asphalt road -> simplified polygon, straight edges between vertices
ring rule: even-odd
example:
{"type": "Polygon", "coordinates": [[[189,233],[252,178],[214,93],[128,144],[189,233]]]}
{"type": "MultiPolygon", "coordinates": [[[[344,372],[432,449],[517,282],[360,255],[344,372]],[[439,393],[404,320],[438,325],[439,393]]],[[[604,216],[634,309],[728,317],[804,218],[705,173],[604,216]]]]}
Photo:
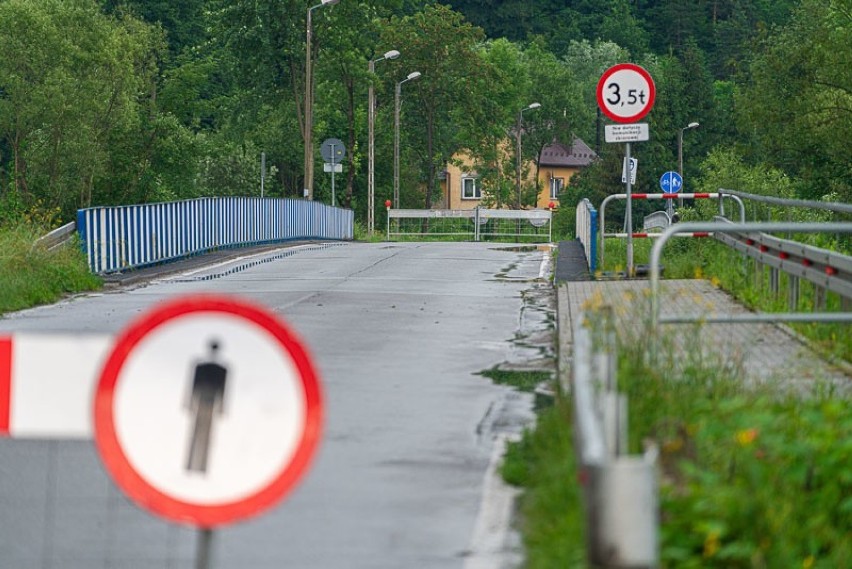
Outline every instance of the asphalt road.
{"type": "MultiPolygon", "coordinates": [[[[492,472],[502,437],[529,420],[529,400],[476,374],[501,363],[541,356],[512,340],[547,325],[546,317],[533,317],[525,299],[531,289],[545,290],[546,254],[538,250],[479,243],[353,243],[297,246],[190,271],[18,313],[0,319],[0,332],[116,333],[150,307],[179,295],[206,292],[233,294],[260,303],[285,319],[306,342],[319,367],[325,396],[326,420],[320,450],[308,475],[285,501],[264,516],[216,531],[211,568],[461,568],[510,566],[514,560],[506,515],[512,505],[492,472]]],[[[194,568],[197,531],[154,518],[127,501],[106,475],[91,441],[0,440],[0,567],[13,569],[194,568]]]]}

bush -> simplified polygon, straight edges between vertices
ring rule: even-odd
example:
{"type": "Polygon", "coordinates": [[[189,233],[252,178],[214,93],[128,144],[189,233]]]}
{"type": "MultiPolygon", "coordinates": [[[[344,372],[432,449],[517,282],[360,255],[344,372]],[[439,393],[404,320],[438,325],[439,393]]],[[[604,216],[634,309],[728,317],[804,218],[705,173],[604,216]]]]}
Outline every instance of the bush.
{"type": "Polygon", "coordinates": [[[35,241],[47,231],[38,226],[21,222],[0,227],[0,313],[18,310],[41,304],[54,302],[69,293],[97,289],[101,284],[100,279],[90,273],[83,255],[79,248],[73,245],[68,245],[49,251],[42,247],[34,245],[35,241]]]}

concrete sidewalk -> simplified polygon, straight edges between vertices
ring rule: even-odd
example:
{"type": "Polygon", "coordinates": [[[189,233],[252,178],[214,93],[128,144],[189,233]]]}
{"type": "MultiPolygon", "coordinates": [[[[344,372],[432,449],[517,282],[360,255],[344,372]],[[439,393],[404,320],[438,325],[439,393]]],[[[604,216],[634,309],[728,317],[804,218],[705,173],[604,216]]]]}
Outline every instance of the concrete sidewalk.
{"type": "MultiPolygon", "coordinates": [[[[830,385],[845,394],[852,394],[852,367],[845,363],[831,364],[821,357],[797,334],[784,324],[706,324],[667,324],[662,327],[662,346],[676,350],[679,358],[700,358],[739,369],[747,382],[757,384],[767,383],[805,393],[810,392],[816,385],[830,385]]],[[[618,281],[577,281],[560,284],[558,289],[559,325],[572,329],[583,310],[604,305],[612,306],[620,333],[647,342],[650,331],[650,286],[648,280],[622,280],[618,281]]],[[[736,314],[748,311],[732,297],[705,280],[663,280],[661,291],[661,315],[708,313],[736,314]]],[[[561,338],[572,338],[563,328],[561,338]]]]}

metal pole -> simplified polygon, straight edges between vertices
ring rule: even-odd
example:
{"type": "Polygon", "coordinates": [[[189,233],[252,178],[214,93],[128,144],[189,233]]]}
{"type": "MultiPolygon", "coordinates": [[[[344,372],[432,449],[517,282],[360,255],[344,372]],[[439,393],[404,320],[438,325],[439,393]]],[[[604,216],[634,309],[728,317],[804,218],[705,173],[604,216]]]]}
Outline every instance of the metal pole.
{"type": "Polygon", "coordinates": [[[632,194],[631,171],[630,165],[631,163],[631,145],[628,141],[625,145],[626,167],[625,165],[626,177],[626,213],[627,251],[627,277],[631,279],[634,275],[633,240],[632,205],[632,194]]]}
{"type": "Polygon", "coordinates": [[[309,200],[313,200],[313,160],[312,137],[312,111],[313,97],[312,74],[312,55],[311,51],[312,35],[312,12],[313,8],[309,8],[307,12],[306,35],[306,74],[305,87],[304,148],[304,193],[303,197],[309,200]]]}
{"type": "MultiPolygon", "coordinates": [[[[683,180],[683,135],[684,129],[680,129],[678,132],[678,173],[683,180]]],[[[684,207],[683,206],[683,198],[679,198],[678,203],[680,208],[684,207]]]]}
{"type": "Polygon", "coordinates": [[[196,569],[209,569],[211,565],[212,555],[212,550],[213,530],[208,528],[200,528],[198,537],[198,541],[196,561],[196,569]]]}
{"type": "Polygon", "coordinates": [[[404,79],[396,84],[395,89],[395,117],[394,140],[394,177],[393,204],[398,210],[400,207],[400,192],[399,188],[400,180],[400,117],[401,95],[401,87],[403,83],[417,79],[422,75],[418,70],[411,73],[404,79]]]}
{"type": "Polygon", "coordinates": [[[265,197],[264,196],[264,185],[266,170],[266,153],[262,151],[261,158],[261,198],[265,197]]]}
{"type": "Polygon", "coordinates": [[[518,112],[518,115],[516,137],[516,183],[517,201],[516,206],[520,211],[522,202],[521,187],[521,166],[522,160],[521,156],[522,150],[521,138],[522,118],[523,109],[518,112]]]}
{"type": "Polygon", "coordinates": [[[332,197],[331,204],[333,208],[335,205],[335,148],[336,144],[331,144],[331,181],[332,197]]]}
{"type": "Polygon", "coordinates": [[[398,82],[395,87],[394,120],[394,176],[393,199],[393,203],[398,209],[400,206],[399,188],[400,178],[400,108],[401,88],[402,82],[398,82]]]}
{"type": "Polygon", "coordinates": [[[368,66],[369,75],[368,98],[368,192],[367,217],[368,233],[373,234],[375,227],[375,210],[374,163],[374,147],[375,143],[374,138],[375,134],[374,130],[375,112],[375,96],[373,83],[372,81],[375,70],[375,62],[371,59],[368,66]]]}

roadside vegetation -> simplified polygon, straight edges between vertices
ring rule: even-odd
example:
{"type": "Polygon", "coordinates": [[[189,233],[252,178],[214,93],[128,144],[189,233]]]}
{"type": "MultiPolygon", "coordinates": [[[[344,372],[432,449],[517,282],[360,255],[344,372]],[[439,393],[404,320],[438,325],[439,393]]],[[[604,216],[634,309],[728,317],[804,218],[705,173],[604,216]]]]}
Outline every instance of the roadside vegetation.
{"type": "Polygon", "coordinates": [[[509,483],[524,489],[519,506],[521,531],[525,548],[525,568],[530,569],[587,569],[585,558],[583,505],[571,435],[571,401],[559,394],[554,404],[539,410],[536,428],[526,431],[521,441],[509,445],[502,469],[503,478],[509,483]]]}
{"type": "MultiPolygon", "coordinates": [[[[653,440],[661,452],[661,567],[671,569],[800,567],[805,569],[849,567],[852,556],[852,474],[847,461],[852,448],[852,402],[819,385],[807,396],[744,385],[736,365],[725,365],[711,357],[687,362],[671,353],[663,353],[657,365],[649,366],[642,339],[622,337],[619,343],[619,385],[629,398],[630,453],[638,453],[646,441],[653,440]]],[[[503,468],[504,479],[525,489],[521,502],[521,526],[527,557],[526,567],[584,567],[584,518],[573,443],[570,398],[559,396],[555,405],[540,412],[537,427],[526,432],[522,440],[510,447],[503,468]]]]}
{"type": "Polygon", "coordinates": [[[67,294],[96,289],[102,285],[100,279],[90,273],[83,254],[74,244],[48,251],[34,242],[48,231],[37,224],[23,222],[0,225],[0,314],[57,301],[67,294]]]}

